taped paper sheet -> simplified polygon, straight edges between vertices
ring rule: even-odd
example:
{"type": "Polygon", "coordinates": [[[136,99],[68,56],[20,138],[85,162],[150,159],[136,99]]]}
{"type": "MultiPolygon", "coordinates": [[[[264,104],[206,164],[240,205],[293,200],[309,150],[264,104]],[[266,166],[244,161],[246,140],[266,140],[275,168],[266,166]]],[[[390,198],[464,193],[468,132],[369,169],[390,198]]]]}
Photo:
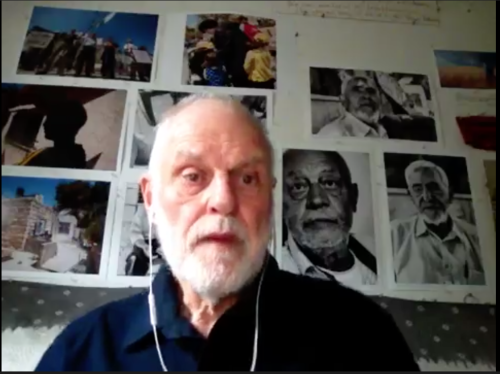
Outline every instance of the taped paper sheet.
{"type": "Polygon", "coordinates": [[[485,116],[492,116],[496,117],[497,113],[497,98],[496,91],[483,91],[476,90],[468,92],[458,92],[456,95],[457,116],[476,116],[480,115],[485,116]]]}
{"type": "Polygon", "coordinates": [[[308,16],[330,18],[339,18],[363,20],[384,22],[403,23],[431,25],[439,25],[439,14],[437,1],[286,1],[282,2],[281,13],[294,14],[308,16]]]}

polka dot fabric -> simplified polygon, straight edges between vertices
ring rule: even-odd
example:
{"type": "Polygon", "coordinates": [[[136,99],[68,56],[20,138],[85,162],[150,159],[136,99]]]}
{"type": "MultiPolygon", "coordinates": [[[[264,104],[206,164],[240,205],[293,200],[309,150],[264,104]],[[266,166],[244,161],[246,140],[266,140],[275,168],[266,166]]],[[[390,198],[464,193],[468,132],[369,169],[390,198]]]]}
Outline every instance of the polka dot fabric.
{"type": "MultiPolygon", "coordinates": [[[[496,306],[431,302],[419,302],[381,297],[372,297],[383,309],[392,315],[415,355],[416,359],[436,362],[481,364],[496,367],[496,306]]],[[[2,281],[2,331],[19,327],[48,328],[67,325],[72,320],[101,305],[114,300],[120,299],[145,290],[134,288],[117,289],[89,288],[46,285],[33,283],[2,281]]]]}

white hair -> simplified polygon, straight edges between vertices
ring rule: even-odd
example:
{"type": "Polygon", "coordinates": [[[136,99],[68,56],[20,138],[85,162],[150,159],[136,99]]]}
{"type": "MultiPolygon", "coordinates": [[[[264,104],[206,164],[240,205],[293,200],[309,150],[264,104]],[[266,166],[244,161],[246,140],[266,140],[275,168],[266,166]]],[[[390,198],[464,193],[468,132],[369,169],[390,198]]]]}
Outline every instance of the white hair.
{"type": "Polygon", "coordinates": [[[201,92],[192,94],[184,98],[166,112],[162,118],[161,122],[156,127],[156,133],[154,142],[150,156],[149,164],[148,168],[154,185],[159,183],[155,182],[156,177],[161,169],[162,155],[165,150],[163,143],[167,137],[167,133],[175,124],[176,117],[183,111],[192,105],[200,101],[209,100],[224,104],[242,113],[246,120],[261,134],[264,141],[265,150],[268,154],[269,158],[269,169],[270,175],[274,175],[274,149],[270,140],[269,135],[266,129],[258,119],[251,113],[249,109],[233,96],[216,94],[211,92],[201,92]]]}
{"type": "Polygon", "coordinates": [[[232,217],[209,215],[202,217],[191,226],[187,233],[181,232],[177,226],[169,221],[165,211],[159,208],[159,193],[161,186],[159,179],[162,164],[163,152],[169,152],[164,148],[165,141],[172,126],[177,125],[176,120],[179,113],[201,100],[212,100],[227,106],[243,114],[245,122],[250,123],[262,136],[270,164],[269,173],[273,174],[274,157],[272,145],[265,129],[261,124],[239,100],[230,96],[221,96],[210,93],[203,93],[190,95],[166,112],[161,122],[158,126],[149,164],[149,171],[152,185],[153,201],[155,216],[155,225],[159,228],[157,232],[165,258],[175,276],[191,285],[194,291],[207,300],[216,303],[222,298],[230,294],[236,293],[257,275],[263,264],[266,257],[267,251],[261,250],[267,247],[271,238],[275,244],[273,225],[273,203],[271,199],[270,223],[260,222],[258,237],[253,241],[249,238],[245,228],[238,220],[232,217]],[[240,246],[229,252],[210,250],[195,252],[195,248],[199,239],[213,232],[222,232],[234,233],[243,242],[240,246]],[[227,267],[228,261],[233,263],[232,268],[227,267]],[[259,251],[254,251],[252,247],[256,247],[259,251]]]}
{"type": "Polygon", "coordinates": [[[405,177],[407,185],[409,186],[409,179],[412,174],[417,171],[424,169],[429,169],[437,171],[440,176],[442,184],[449,190],[449,180],[445,171],[439,166],[429,161],[423,160],[418,160],[409,164],[405,170],[405,177]]]}

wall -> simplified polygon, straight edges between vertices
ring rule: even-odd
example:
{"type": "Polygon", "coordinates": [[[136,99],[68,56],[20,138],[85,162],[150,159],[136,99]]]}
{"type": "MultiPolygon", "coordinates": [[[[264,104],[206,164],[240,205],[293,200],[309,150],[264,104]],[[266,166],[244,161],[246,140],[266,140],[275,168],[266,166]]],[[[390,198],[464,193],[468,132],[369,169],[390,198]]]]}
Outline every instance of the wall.
{"type": "MultiPolygon", "coordinates": [[[[483,159],[496,159],[496,154],[472,150],[463,144],[455,120],[457,109],[452,91],[439,89],[433,49],[496,51],[496,2],[480,1],[439,1],[441,22],[439,27],[315,18],[274,14],[279,2],[164,2],[148,1],[136,2],[76,1],[70,2],[48,1],[3,1],[2,6],[2,82],[57,84],[129,90],[127,105],[128,122],[133,121],[137,89],[181,90],[179,78],[183,69],[182,54],[185,13],[235,12],[273,18],[277,20],[277,53],[278,87],[273,96],[271,136],[277,149],[290,147],[333,148],[343,151],[368,151],[372,155],[371,168],[371,184],[374,201],[375,224],[374,228],[378,254],[381,259],[379,286],[361,289],[368,294],[415,300],[435,300],[460,303],[471,299],[476,303],[496,304],[496,237],[489,198],[486,190],[483,159]],[[382,151],[462,155],[467,157],[477,222],[486,268],[488,286],[473,288],[396,287],[390,280],[390,236],[388,232],[389,216],[382,151]],[[69,78],[15,76],[17,62],[32,8],[34,4],[70,8],[149,13],[157,13],[161,15],[157,48],[156,79],[151,84],[69,78]],[[311,117],[311,108],[309,92],[309,66],[322,67],[340,67],[425,74],[430,76],[440,140],[439,145],[426,145],[391,142],[369,143],[357,139],[328,141],[320,139],[311,139],[307,132],[311,117]]],[[[103,287],[144,286],[146,281],[115,278],[104,279],[107,270],[114,268],[111,264],[109,268],[102,267],[100,276],[72,276],[52,278],[31,278],[32,281],[80,286],[94,286],[97,282],[103,287]]],[[[100,176],[112,182],[114,187],[136,181],[139,174],[135,171],[126,174],[86,171],[82,173],[71,171],[64,177],[100,176]]],[[[110,247],[111,237],[119,237],[122,228],[115,225],[116,231],[108,234],[103,259],[118,257],[119,242],[110,247]]],[[[124,197],[115,192],[110,201],[119,218],[123,209],[114,200],[124,202],[124,197]]],[[[276,215],[281,217],[281,180],[276,191],[276,215]]],[[[277,157],[277,170],[281,171],[281,157],[277,157]]],[[[277,242],[281,243],[281,228],[277,242]]]]}

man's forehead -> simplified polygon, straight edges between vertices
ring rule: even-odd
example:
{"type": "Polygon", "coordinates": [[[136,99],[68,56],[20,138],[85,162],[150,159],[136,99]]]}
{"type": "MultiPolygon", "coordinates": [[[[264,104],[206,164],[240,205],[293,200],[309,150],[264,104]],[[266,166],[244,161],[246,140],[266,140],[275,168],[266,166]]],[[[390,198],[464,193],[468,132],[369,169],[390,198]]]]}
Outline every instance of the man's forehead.
{"type": "Polygon", "coordinates": [[[376,86],[374,80],[368,77],[360,76],[356,76],[352,78],[351,79],[348,85],[351,87],[358,86],[365,86],[374,87],[376,86]]]}
{"type": "Polygon", "coordinates": [[[424,178],[428,180],[429,179],[441,181],[442,180],[441,175],[439,171],[436,167],[426,166],[422,167],[420,167],[415,169],[409,176],[412,181],[420,181],[424,178]]]}
{"type": "Polygon", "coordinates": [[[338,166],[334,159],[325,152],[295,152],[285,156],[285,170],[289,172],[296,172],[321,169],[322,170],[338,171],[338,166]]]}

